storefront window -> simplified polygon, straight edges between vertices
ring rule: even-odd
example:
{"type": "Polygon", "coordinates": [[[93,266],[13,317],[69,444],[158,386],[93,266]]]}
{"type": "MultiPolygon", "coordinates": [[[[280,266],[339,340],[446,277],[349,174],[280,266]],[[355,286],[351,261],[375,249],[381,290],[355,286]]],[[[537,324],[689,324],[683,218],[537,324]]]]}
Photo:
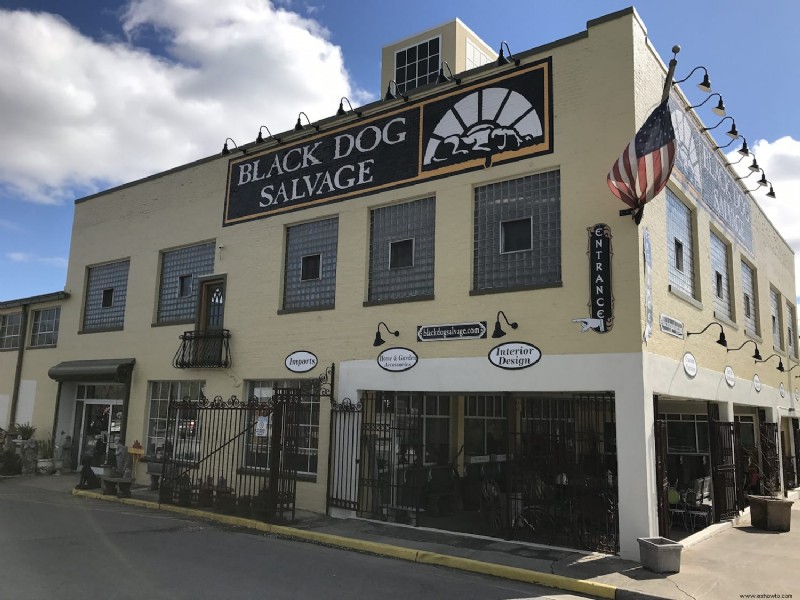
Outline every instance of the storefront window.
{"type": "Polygon", "coordinates": [[[501,395],[482,395],[480,396],[466,396],[465,401],[464,426],[465,437],[464,442],[464,454],[469,457],[502,453],[507,446],[507,424],[505,416],[505,398],[501,395]]]}

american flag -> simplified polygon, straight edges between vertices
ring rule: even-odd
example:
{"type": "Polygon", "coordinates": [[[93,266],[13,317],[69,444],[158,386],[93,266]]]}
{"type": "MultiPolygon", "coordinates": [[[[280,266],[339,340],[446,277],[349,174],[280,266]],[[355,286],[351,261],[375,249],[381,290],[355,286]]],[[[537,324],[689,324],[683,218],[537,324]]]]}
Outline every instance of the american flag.
{"type": "Polygon", "coordinates": [[[666,185],[673,167],[675,156],[675,136],[668,103],[665,99],[651,114],[615,163],[608,175],[607,182],[611,192],[633,209],[633,215],[637,225],[640,221],[644,205],[655,197],[666,185]]]}

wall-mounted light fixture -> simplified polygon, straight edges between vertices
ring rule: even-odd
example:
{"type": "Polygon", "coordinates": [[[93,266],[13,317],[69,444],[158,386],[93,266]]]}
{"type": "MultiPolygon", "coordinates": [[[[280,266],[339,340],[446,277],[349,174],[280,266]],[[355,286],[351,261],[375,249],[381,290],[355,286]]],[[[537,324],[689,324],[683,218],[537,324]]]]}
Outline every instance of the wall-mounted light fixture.
{"type": "Polygon", "coordinates": [[[712,109],[712,111],[719,116],[726,116],[726,111],[723,99],[720,93],[713,93],[707,97],[704,101],[699,104],[687,107],[690,110],[695,109],[701,107],[709,101],[712,97],[717,96],[719,99],[717,106],[712,109]]]}
{"type": "MultiPolygon", "coordinates": [[[[800,364],[796,364],[786,371],[787,375],[789,373],[800,366],[800,364]]],[[[800,378],[800,375],[794,377],[799,378],[800,378]]]]}
{"type": "Polygon", "coordinates": [[[348,98],[346,97],[341,97],[339,107],[337,111],[337,116],[342,116],[347,113],[342,104],[346,101],[349,107],[350,111],[354,113],[359,117],[363,114],[359,111],[354,110],[348,98]]]}
{"type": "Polygon", "coordinates": [[[442,61],[436,83],[439,84],[445,83],[453,80],[456,84],[461,84],[461,79],[454,76],[454,75],[449,65],[446,61],[442,61]],[[446,66],[450,76],[446,76],[444,72],[444,67],[446,66]]]}
{"type": "Polygon", "coordinates": [[[244,154],[246,154],[246,151],[238,146],[232,138],[226,138],[224,145],[220,154],[225,155],[230,154],[231,150],[228,147],[228,140],[232,143],[236,150],[240,150],[244,154]]]}
{"type": "Polygon", "coordinates": [[[266,141],[262,135],[262,130],[266,130],[268,134],[269,138],[273,139],[279,144],[281,140],[272,135],[268,127],[262,124],[259,129],[257,137],[255,141],[257,143],[263,143],[266,141]]]}
{"type": "Polygon", "coordinates": [[[757,345],[755,341],[751,339],[745,341],[742,345],[737,348],[732,349],[728,348],[726,352],[732,352],[740,350],[749,343],[753,343],[755,347],[755,351],[752,357],[754,359],[757,361],[761,361],[762,359],[757,345]]]}
{"type": "Polygon", "coordinates": [[[776,369],[781,372],[785,371],[780,355],[776,353],[774,353],[765,359],[761,360],[757,360],[757,362],[766,362],[772,358],[774,357],[778,357],[779,359],[779,363],[776,369]]]}
{"type": "Polygon", "coordinates": [[[395,100],[398,96],[403,98],[406,102],[409,99],[407,95],[400,90],[398,85],[395,80],[389,80],[386,93],[383,100],[395,100]],[[394,92],[392,90],[394,85],[394,92]]]}
{"type": "Polygon", "coordinates": [[[770,198],[776,198],[776,194],[774,190],[773,186],[771,182],[767,180],[762,176],[762,179],[758,181],[758,185],[754,188],[752,190],[748,189],[747,192],[751,193],[769,184],[769,192],[766,193],[766,196],[770,198]]]}
{"type": "Polygon", "coordinates": [[[707,70],[703,65],[696,67],[690,72],[688,76],[683,79],[675,81],[673,84],[679,84],[684,82],[688,80],[698,69],[702,69],[704,72],[704,77],[702,82],[698,84],[698,88],[705,93],[709,93],[711,90],[711,85],[707,70]]]}
{"type": "Polygon", "coordinates": [[[385,342],[382,337],[380,333],[380,329],[381,325],[385,328],[387,332],[395,336],[395,337],[399,336],[399,331],[391,331],[385,323],[385,322],[381,321],[378,325],[376,332],[375,339],[372,345],[376,347],[384,344],[385,342]]]}
{"type": "Polygon", "coordinates": [[[701,131],[710,131],[717,128],[724,122],[729,119],[732,121],[732,126],[730,130],[726,132],[726,135],[736,140],[739,136],[739,132],[736,128],[735,120],[730,116],[726,116],[713,127],[704,127],[701,131]]]}
{"type": "Polygon", "coordinates": [[[727,343],[722,324],[718,322],[713,321],[704,328],[698,332],[687,332],[687,339],[688,336],[701,334],[708,330],[712,325],[716,325],[720,327],[720,334],[718,339],[716,343],[722,346],[727,348],[727,343]]]}
{"type": "Polygon", "coordinates": [[[502,328],[500,322],[500,318],[501,314],[507,324],[513,329],[518,329],[518,322],[510,322],[507,318],[504,312],[502,310],[497,313],[496,321],[492,335],[492,338],[500,338],[506,335],[506,332],[502,328]]]}
{"type": "Polygon", "coordinates": [[[502,41],[500,45],[498,57],[497,61],[497,65],[500,66],[508,64],[512,61],[514,62],[515,66],[519,66],[520,60],[513,56],[508,45],[505,41],[502,41]],[[503,46],[508,52],[508,57],[505,56],[503,46]]]}
{"type": "Polygon", "coordinates": [[[301,111],[298,116],[298,118],[294,128],[295,131],[301,131],[304,127],[301,121],[301,116],[305,116],[309,126],[313,127],[318,131],[320,126],[312,124],[309,118],[305,113],[301,111]]]}

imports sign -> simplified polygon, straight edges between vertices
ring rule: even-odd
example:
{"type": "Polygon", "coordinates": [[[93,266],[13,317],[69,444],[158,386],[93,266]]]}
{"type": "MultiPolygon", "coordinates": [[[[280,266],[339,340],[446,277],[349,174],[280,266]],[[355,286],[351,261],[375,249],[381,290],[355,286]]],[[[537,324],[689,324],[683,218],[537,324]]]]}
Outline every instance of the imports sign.
{"type": "Polygon", "coordinates": [[[257,153],[249,152],[230,161],[223,225],[228,225],[412,184],[427,180],[552,152],[553,148],[551,62],[550,58],[465,85],[427,100],[399,105],[396,110],[361,119],[316,135],[302,137],[296,143],[272,145],[257,153]]]}
{"type": "Polygon", "coordinates": [[[487,337],[487,323],[484,321],[476,322],[452,324],[428,325],[422,325],[417,327],[417,337],[420,342],[437,341],[469,340],[484,339],[487,337]]]}

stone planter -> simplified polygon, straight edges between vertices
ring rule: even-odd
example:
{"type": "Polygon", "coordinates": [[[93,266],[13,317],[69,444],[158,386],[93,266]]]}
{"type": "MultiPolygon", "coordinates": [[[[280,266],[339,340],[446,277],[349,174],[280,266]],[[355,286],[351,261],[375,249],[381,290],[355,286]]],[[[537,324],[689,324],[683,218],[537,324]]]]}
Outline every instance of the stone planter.
{"type": "Polygon", "coordinates": [[[640,561],[643,567],[656,573],[676,573],[680,571],[680,558],[683,547],[680,543],[661,537],[654,537],[650,538],[637,538],[640,549],[640,561]]]}
{"type": "Polygon", "coordinates": [[[52,458],[41,458],[37,460],[37,467],[36,467],[38,475],[52,475],[54,471],[54,462],[52,458]]]}
{"type": "Polygon", "coordinates": [[[783,498],[767,496],[748,496],[748,500],[750,505],[750,514],[752,527],[769,531],[790,532],[791,520],[791,508],[793,501],[783,498]]]}

